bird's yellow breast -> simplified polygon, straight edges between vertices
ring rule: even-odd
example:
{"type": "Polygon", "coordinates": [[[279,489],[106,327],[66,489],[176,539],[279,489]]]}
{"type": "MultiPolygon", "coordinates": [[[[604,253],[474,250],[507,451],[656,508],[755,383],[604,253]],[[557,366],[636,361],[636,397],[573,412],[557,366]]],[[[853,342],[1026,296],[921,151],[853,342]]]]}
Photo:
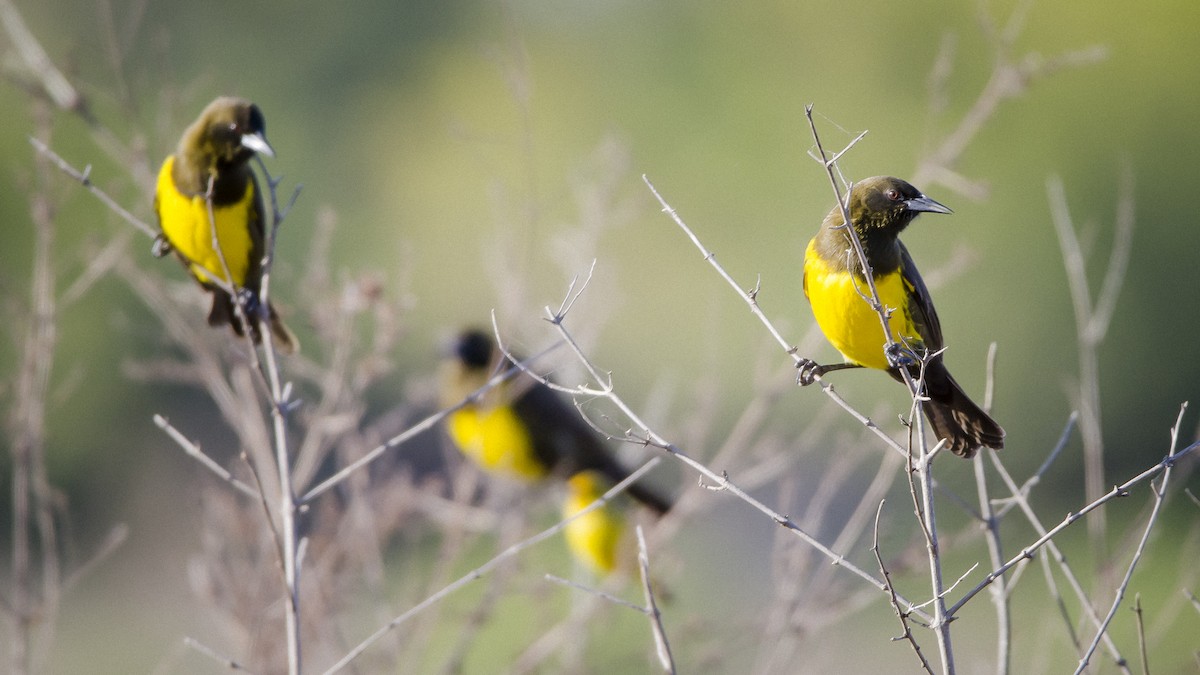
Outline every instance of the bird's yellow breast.
{"type": "Polygon", "coordinates": [[[543,478],[547,473],[547,468],[538,461],[529,432],[509,406],[502,405],[493,407],[469,406],[450,414],[447,420],[447,429],[451,438],[464,454],[486,470],[518,479],[529,480],[543,478]]]}
{"type": "MultiPolygon", "coordinates": [[[[607,574],[615,570],[618,550],[624,527],[623,519],[607,505],[577,518],[566,526],[564,536],[574,557],[598,574],[607,574]]],[[[602,486],[592,472],[583,472],[572,477],[568,482],[568,496],[563,505],[562,514],[564,518],[569,518],[584,509],[603,494],[602,486]]]]}
{"type": "MultiPolygon", "coordinates": [[[[809,243],[804,260],[804,278],[805,290],[818,325],[828,340],[849,362],[868,367],[887,370],[889,366],[884,350],[886,342],[879,316],[867,300],[869,290],[864,280],[844,270],[837,269],[823,261],[816,252],[815,239],[809,243]]],[[[897,272],[875,279],[875,286],[883,305],[893,311],[888,321],[893,339],[902,345],[918,347],[922,342],[910,315],[908,299],[909,292],[901,273],[897,272]]]]}
{"type": "Polygon", "coordinates": [[[234,284],[244,287],[254,246],[250,231],[251,221],[258,217],[254,210],[255,198],[253,181],[248,182],[244,195],[233,204],[214,207],[210,218],[208,203],[203,195],[190,196],[182,193],[175,186],[172,175],[176,157],[170,155],[164,163],[158,177],[156,192],[156,208],[163,234],[174,249],[189,261],[190,272],[202,283],[215,279],[229,282],[213,242],[213,224],[215,223],[220,249],[234,284]]]}

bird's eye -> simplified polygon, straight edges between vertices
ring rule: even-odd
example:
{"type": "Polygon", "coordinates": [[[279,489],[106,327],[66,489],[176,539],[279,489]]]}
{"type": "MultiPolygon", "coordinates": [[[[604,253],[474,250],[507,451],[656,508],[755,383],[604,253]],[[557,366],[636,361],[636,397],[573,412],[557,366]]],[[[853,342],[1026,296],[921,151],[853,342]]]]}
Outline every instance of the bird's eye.
{"type": "Polygon", "coordinates": [[[891,201],[899,201],[901,198],[899,191],[893,188],[888,188],[884,193],[885,197],[891,201]]]}

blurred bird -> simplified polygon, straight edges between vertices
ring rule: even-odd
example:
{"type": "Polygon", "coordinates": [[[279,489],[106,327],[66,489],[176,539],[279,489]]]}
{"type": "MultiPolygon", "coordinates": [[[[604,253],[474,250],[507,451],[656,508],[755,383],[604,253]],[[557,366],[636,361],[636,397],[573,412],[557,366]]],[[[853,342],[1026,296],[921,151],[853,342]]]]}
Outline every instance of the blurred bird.
{"type": "MultiPolygon", "coordinates": [[[[554,477],[567,482],[568,495],[562,510],[573,515],[600,496],[610,486],[628,477],[630,472],[619,464],[593,429],[549,387],[522,373],[482,394],[478,399],[450,414],[445,422],[448,434],[460,451],[482,468],[490,472],[529,482],[554,477]]],[[[469,329],[458,336],[441,372],[441,402],[446,408],[457,404],[483,386],[494,375],[514,365],[500,352],[489,333],[469,329]]],[[[587,514],[567,527],[568,546],[582,562],[597,570],[610,570],[615,562],[615,546],[622,530],[620,518],[606,507],[587,514]]],[[[626,492],[659,515],[666,512],[671,502],[636,482],[626,492]]]]}
{"type": "Polygon", "coordinates": [[[816,236],[809,242],[804,259],[804,289],[817,323],[828,340],[844,357],[847,363],[822,366],[807,360],[801,364],[801,384],[810,384],[816,377],[833,370],[863,366],[885,370],[896,380],[903,382],[899,369],[904,367],[913,379],[919,378],[924,352],[936,353],[925,362],[925,394],[929,399],[922,406],[936,434],[954,454],[970,458],[981,445],[1001,450],[1006,432],[970,399],[948,371],[939,352],[944,346],[941,327],[930,295],[906,247],[897,236],[921,212],[948,214],[952,211],[903,180],[892,177],[872,177],[853,184],[848,201],[852,227],[845,227],[841,207],[836,205],[825,218],[816,236]],[[865,278],[849,237],[853,235],[860,241],[881,302],[891,313],[888,322],[897,350],[888,354],[879,314],[870,306],[865,278]]]}
{"type": "MultiPolygon", "coordinates": [[[[237,288],[250,321],[250,333],[256,343],[262,341],[259,324],[260,306],[261,263],[264,252],[264,217],[262,194],[248,162],[257,152],[273,157],[275,153],[266,140],[264,117],[257,106],[243,99],[222,96],[210,103],[183,135],[174,154],[167,157],[160,171],[155,192],[155,208],[161,232],[153,250],[158,257],[173,250],[194,279],[213,296],[208,322],[212,326],[227,324],[241,337],[245,330],[235,310],[235,299],[214,282],[219,281],[237,288]],[[217,246],[212,239],[215,225],[217,246]]],[[[295,353],[299,342],[268,303],[266,320],[280,352],[295,353]]]]}

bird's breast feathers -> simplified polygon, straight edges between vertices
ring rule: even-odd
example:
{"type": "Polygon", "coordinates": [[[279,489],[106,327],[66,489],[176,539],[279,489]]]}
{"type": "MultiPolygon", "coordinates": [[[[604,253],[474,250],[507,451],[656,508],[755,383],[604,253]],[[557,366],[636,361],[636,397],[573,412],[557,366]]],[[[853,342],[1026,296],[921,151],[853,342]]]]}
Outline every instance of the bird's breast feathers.
{"type": "MultiPolygon", "coordinates": [[[[804,260],[804,287],[816,320],[825,336],[847,361],[868,367],[887,370],[889,366],[884,350],[885,339],[878,313],[870,306],[868,288],[863,278],[828,264],[816,253],[815,238],[809,245],[804,260]]],[[[921,339],[912,320],[909,307],[909,290],[901,274],[897,273],[881,276],[875,280],[876,289],[884,306],[893,310],[888,323],[894,340],[915,348],[921,344],[921,339]]]]}
{"type": "Polygon", "coordinates": [[[220,249],[233,281],[237,286],[244,286],[256,245],[252,238],[250,228],[259,225],[250,221],[258,218],[255,208],[254,182],[249,180],[243,196],[231,204],[213,207],[211,218],[205,195],[186,195],[176,188],[173,177],[175,157],[171,156],[165,161],[158,177],[156,193],[156,209],[163,234],[175,250],[188,261],[191,273],[201,282],[208,282],[215,278],[228,281],[216,249],[213,245],[212,224],[216,225],[220,249]]]}
{"type": "Polygon", "coordinates": [[[519,479],[528,480],[538,479],[546,475],[547,469],[537,459],[530,434],[510,406],[469,406],[452,413],[447,420],[447,429],[453,441],[470,459],[485,470],[519,479]]]}

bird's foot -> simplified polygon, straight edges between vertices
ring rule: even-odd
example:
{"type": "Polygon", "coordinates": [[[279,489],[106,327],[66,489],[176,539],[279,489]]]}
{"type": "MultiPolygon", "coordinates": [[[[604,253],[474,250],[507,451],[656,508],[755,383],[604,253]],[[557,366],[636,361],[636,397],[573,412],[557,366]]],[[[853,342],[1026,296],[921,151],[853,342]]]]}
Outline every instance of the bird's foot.
{"type": "Polygon", "coordinates": [[[809,359],[802,359],[796,363],[797,372],[797,384],[801,386],[808,386],[814,383],[826,372],[826,368],[809,359]]]}
{"type": "Polygon", "coordinates": [[[261,319],[262,307],[258,297],[252,290],[246,288],[242,288],[237,291],[238,296],[237,301],[241,306],[248,317],[255,319],[261,319]]]}
{"type": "Polygon", "coordinates": [[[161,232],[155,238],[153,242],[151,252],[154,257],[159,258],[166,256],[172,251],[172,247],[170,243],[161,232]]]}
{"type": "Polygon", "coordinates": [[[889,366],[894,369],[913,366],[919,364],[920,360],[914,353],[897,343],[891,343],[885,349],[885,353],[889,366]]]}

